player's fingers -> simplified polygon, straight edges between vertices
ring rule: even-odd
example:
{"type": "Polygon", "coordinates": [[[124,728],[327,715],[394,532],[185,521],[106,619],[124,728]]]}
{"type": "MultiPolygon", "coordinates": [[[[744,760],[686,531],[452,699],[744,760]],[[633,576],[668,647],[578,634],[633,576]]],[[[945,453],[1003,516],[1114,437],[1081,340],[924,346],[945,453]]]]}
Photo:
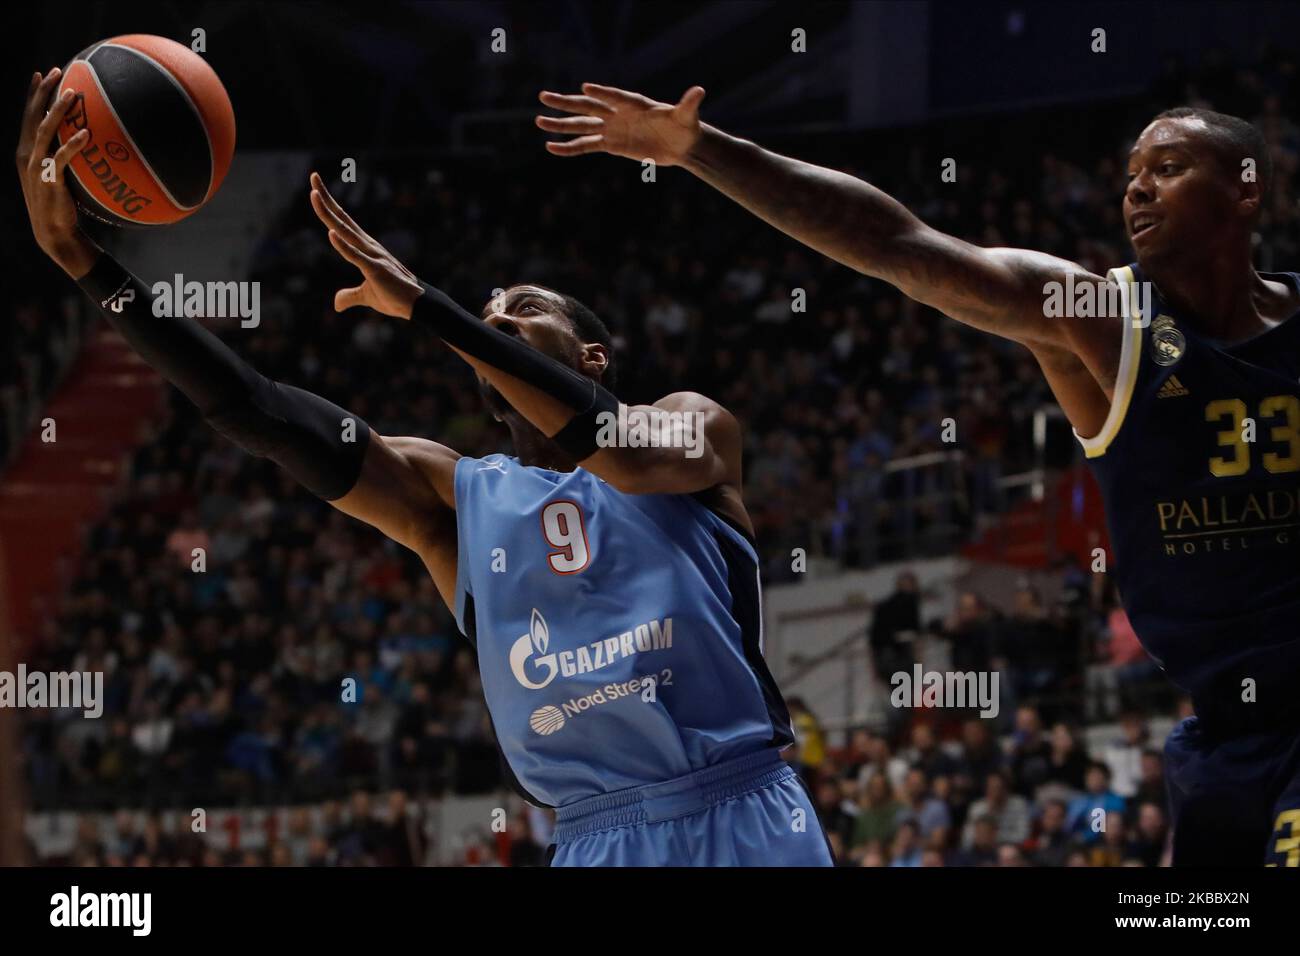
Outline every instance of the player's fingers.
{"type": "Polygon", "coordinates": [[[75,99],[75,94],[70,90],[66,90],[52,106],[45,118],[38,127],[29,164],[37,162],[48,154],[59,125],[75,99]]]}
{"type": "Polygon", "coordinates": [[[318,219],[329,228],[342,227],[344,223],[328,207],[324,200],[323,195],[313,186],[309,194],[309,201],[318,219]]]}
{"type": "Polygon", "coordinates": [[[312,182],[316,189],[322,196],[328,208],[333,211],[337,218],[347,225],[358,237],[368,240],[368,235],[355,222],[341,205],[334,198],[326,187],[322,178],[318,173],[312,172],[312,182]]]}
{"type": "Polygon", "coordinates": [[[36,114],[33,104],[35,97],[35,93],[42,80],[42,74],[38,70],[31,75],[20,124],[19,144],[21,145],[32,123],[32,119],[36,114]]]}
{"type": "Polygon", "coordinates": [[[601,116],[611,115],[614,111],[610,106],[598,99],[588,96],[565,94],[559,94],[546,91],[542,91],[539,95],[539,100],[547,106],[568,112],[582,115],[601,116]]]}
{"type": "Polygon", "coordinates": [[[329,225],[337,225],[343,227],[348,231],[356,231],[355,224],[349,221],[342,209],[329,193],[323,181],[318,174],[312,173],[312,179],[311,202],[319,217],[329,225]]]}
{"type": "Polygon", "coordinates": [[[652,102],[643,95],[617,88],[591,83],[582,83],[582,89],[584,93],[612,106],[622,105],[641,106],[647,105],[652,102]]]}
{"type": "Polygon", "coordinates": [[[337,312],[342,312],[353,307],[367,304],[363,286],[348,288],[337,291],[334,300],[334,306],[337,312]]]}
{"type": "Polygon", "coordinates": [[[589,116],[551,117],[539,115],[535,120],[537,127],[550,132],[568,134],[576,134],[589,133],[603,128],[604,120],[598,117],[589,116]]]}
{"type": "Polygon", "coordinates": [[[602,149],[604,139],[603,135],[593,134],[562,142],[548,142],[544,145],[548,151],[555,155],[562,156],[573,156],[596,152],[602,149]]]}
{"type": "Polygon", "coordinates": [[[20,128],[16,152],[16,161],[20,173],[25,170],[29,151],[29,125],[31,125],[32,107],[35,92],[41,80],[41,75],[38,71],[33,73],[30,80],[26,103],[20,123],[20,128]]]}
{"type": "Polygon", "coordinates": [[[346,221],[330,206],[322,193],[314,189],[310,195],[311,204],[319,219],[331,230],[339,233],[347,237],[349,241],[359,246],[364,245],[368,239],[364,234],[359,232],[354,225],[346,221]]]}
{"type": "Polygon", "coordinates": [[[373,260],[335,230],[331,229],[328,234],[330,243],[343,258],[367,274],[375,265],[373,260]]]}
{"type": "Polygon", "coordinates": [[[703,87],[696,85],[686,91],[674,109],[680,118],[693,120],[697,115],[700,104],[706,95],[703,87]]]}
{"type": "Polygon", "coordinates": [[[61,75],[61,70],[56,67],[43,77],[39,72],[34,75],[29,88],[29,96],[24,110],[19,144],[26,142],[29,147],[34,141],[36,130],[47,106],[51,92],[61,75]]]}
{"type": "Polygon", "coordinates": [[[64,170],[74,155],[86,145],[90,137],[89,129],[82,129],[76,133],[65,143],[59,148],[54,157],[54,165],[57,181],[62,181],[64,170]]]}

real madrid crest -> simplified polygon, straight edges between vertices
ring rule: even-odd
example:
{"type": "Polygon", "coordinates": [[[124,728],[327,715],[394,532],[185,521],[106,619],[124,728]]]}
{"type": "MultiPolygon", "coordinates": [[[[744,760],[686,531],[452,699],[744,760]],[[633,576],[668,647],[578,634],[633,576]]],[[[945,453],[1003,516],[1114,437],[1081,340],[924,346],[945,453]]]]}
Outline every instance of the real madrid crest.
{"type": "Polygon", "coordinates": [[[1177,328],[1174,318],[1162,313],[1152,321],[1149,345],[1152,359],[1160,366],[1170,366],[1179,361],[1185,352],[1186,344],[1185,335],[1177,328]]]}

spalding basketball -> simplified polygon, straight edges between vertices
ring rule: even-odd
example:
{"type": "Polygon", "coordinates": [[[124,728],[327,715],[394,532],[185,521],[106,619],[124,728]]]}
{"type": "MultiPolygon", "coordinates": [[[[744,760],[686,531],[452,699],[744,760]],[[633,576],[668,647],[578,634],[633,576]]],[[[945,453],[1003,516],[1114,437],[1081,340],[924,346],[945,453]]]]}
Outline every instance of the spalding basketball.
{"type": "Polygon", "coordinates": [[[112,224],[162,225],[175,222],[195,212],[215,194],[229,167],[234,151],[235,121],[229,97],[214,70],[201,57],[182,44],[159,36],[134,34],[110,38],[86,48],[65,67],[57,94],[70,87],[77,95],[58,131],[61,144],[84,128],[90,131],[90,140],[71,161],[69,183],[83,212],[112,224]]]}

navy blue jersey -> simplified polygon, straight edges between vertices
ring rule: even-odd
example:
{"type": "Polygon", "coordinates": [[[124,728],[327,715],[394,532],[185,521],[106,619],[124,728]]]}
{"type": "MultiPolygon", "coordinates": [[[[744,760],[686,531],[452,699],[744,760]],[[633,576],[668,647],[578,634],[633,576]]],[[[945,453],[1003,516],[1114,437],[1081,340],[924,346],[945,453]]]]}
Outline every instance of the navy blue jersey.
{"type": "MultiPolygon", "coordinates": [[[[1281,711],[1296,700],[1300,674],[1300,318],[1290,318],[1245,342],[1224,345],[1196,332],[1153,291],[1148,320],[1128,320],[1110,416],[1096,438],[1081,439],[1104,496],[1117,584],[1133,627],[1145,647],[1175,682],[1192,694],[1198,714],[1213,714],[1234,722],[1281,711]],[[1247,677],[1254,682],[1256,701],[1242,701],[1247,677]]],[[[1110,271],[1109,278],[1124,284],[1144,281],[1136,265],[1110,271]]],[[[1262,274],[1297,288],[1294,273],[1262,274]]]]}
{"type": "Polygon", "coordinates": [[[514,458],[495,454],[484,459],[460,458],[454,474],[459,545],[456,614],[461,630],[475,643],[484,693],[500,747],[521,789],[539,804],[559,806],[613,791],[663,782],[721,762],[793,742],[788,713],[764,663],[757,556],[747,538],[689,495],[625,495],[581,467],[568,474],[522,465],[514,458]]]}

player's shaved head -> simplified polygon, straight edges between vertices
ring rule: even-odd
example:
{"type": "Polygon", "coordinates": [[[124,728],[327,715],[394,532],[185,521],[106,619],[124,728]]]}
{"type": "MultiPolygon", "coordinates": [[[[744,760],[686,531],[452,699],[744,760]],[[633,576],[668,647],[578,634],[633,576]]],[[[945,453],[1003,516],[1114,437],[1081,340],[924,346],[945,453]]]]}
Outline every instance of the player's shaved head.
{"type": "Polygon", "coordinates": [[[1244,162],[1248,159],[1254,161],[1256,180],[1262,194],[1267,192],[1272,180],[1272,163],[1269,149],[1263,134],[1253,125],[1242,118],[1199,107],[1180,107],[1163,111],[1152,120],[1152,124],[1161,120],[1185,120],[1190,131],[1205,138],[1226,172],[1233,177],[1241,177],[1244,162]]]}
{"type": "Polygon", "coordinates": [[[1260,132],[1240,118],[1197,107],[1181,107],[1158,114],[1141,133],[1128,156],[1129,181],[1124,194],[1123,215],[1138,262],[1148,277],[1169,289],[1187,277],[1222,259],[1241,261],[1248,257],[1272,170],[1266,142],[1260,132]]]}

